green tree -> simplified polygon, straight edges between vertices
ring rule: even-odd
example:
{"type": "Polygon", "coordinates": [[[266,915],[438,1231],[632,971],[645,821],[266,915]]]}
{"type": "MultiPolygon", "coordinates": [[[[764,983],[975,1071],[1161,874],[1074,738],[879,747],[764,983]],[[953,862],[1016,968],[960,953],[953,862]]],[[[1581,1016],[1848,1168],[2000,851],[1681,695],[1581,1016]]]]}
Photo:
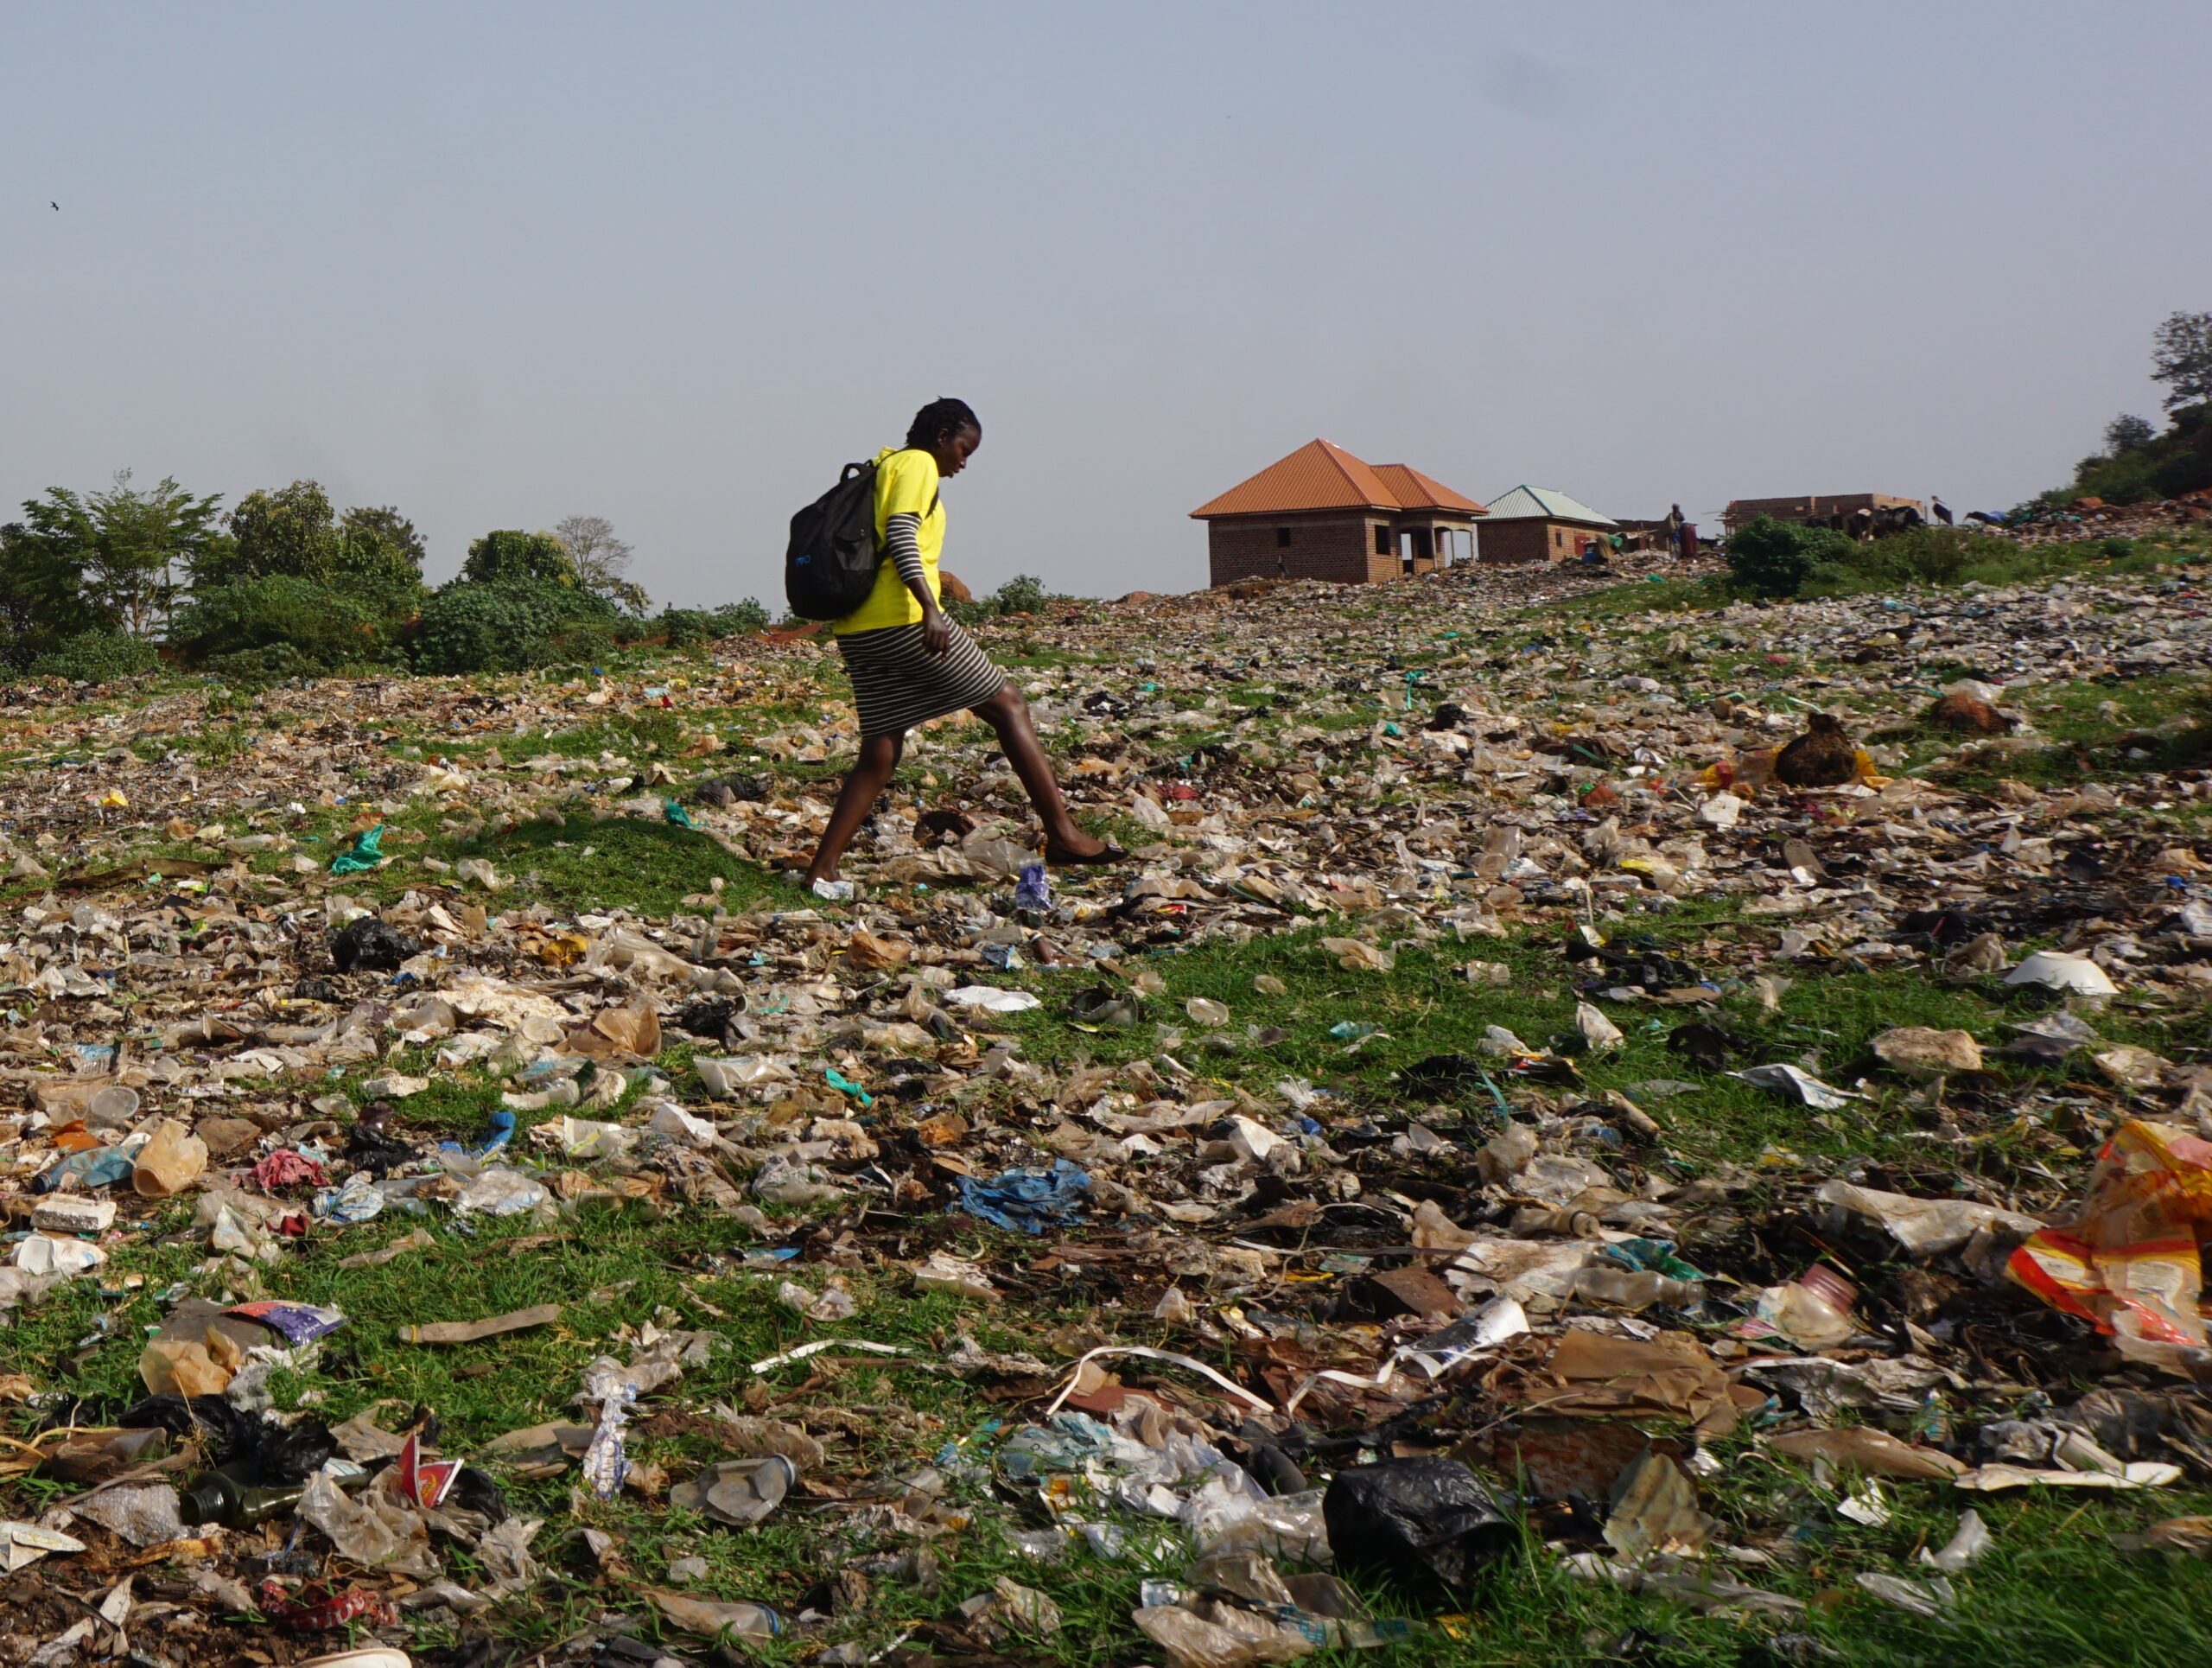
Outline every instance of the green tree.
{"type": "Polygon", "coordinates": [[[412,523],[395,508],[357,506],[346,512],[340,523],[339,584],[372,601],[386,613],[411,613],[421,603],[422,569],[426,552],[424,542],[412,523]]]}
{"type": "Polygon", "coordinates": [[[112,626],[92,604],[86,594],[83,565],[69,542],[27,521],[0,525],[0,653],[12,666],[25,666],[54,644],[79,634],[112,626]]]}
{"type": "Polygon", "coordinates": [[[2153,335],[2152,378],[2168,385],[2163,405],[2170,411],[2212,400],[2212,312],[2176,311],[2158,327],[2153,335]]]}
{"type": "Polygon", "coordinates": [[[579,580],[575,563],[561,539],[553,533],[500,530],[486,534],[471,544],[458,579],[465,584],[529,583],[576,587],[579,580]]]}
{"type": "Polygon", "coordinates": [[[2111,457],[2118,457],[2146,447],[2156,438],[2156,430],[2148,420],[2134,414],[2122,413],[2111,421],[2104,431],[2107,455],[2111,457]]]}
{"type": "Polygon", "coordinates": [[[53,633],[67,636],[59,615],[75,607],[86,611],[79,629],[120,631],[147,637],[164,621],[177,590],[176,568],[192,569],[223,540],[214,526],[219,495],[195,498],[167,476],[152,489],[133,489],[129,470],[118,471],[108,490],[83,493],[56,487],[23,505],[24,521],[12,525],[9,540],[15,583],[22,595],[44,595],[58,614],[39,622],[53,633]]]}
{"type": "Polygon", "coordinates": [[[238,502],[228,519],[234,545],[194,573],[195,585],[206,586],[254,577],[287,576],[328,585],[340,567],[341,542],[334,512],[327,493],[315,481],[296,480],[285,488],[252,491],[238,502]]]}

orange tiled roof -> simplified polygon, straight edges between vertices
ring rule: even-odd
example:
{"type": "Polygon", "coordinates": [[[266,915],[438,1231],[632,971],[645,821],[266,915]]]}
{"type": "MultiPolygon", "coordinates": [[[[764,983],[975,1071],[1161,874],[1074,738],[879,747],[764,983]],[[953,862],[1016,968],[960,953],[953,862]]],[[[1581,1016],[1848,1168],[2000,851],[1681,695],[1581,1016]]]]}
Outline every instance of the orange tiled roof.
{"type": "Polygon", "coordinates": [[[1400,510],[1436,507],[1471,514],[1483,513],[1481,506],[1402,464],[1375,468],[1326,440],[1316,439],[1191,512],[1194,519],[1346,509],[1400,510]]]}
{"type": "Polygon", "coordinates": [[[1438,508],[1475,515],[1486,514],[1484,506],[1404,464],[1374,465],[1374,472],[1395,493],[1403,508],[1438,508]]]}

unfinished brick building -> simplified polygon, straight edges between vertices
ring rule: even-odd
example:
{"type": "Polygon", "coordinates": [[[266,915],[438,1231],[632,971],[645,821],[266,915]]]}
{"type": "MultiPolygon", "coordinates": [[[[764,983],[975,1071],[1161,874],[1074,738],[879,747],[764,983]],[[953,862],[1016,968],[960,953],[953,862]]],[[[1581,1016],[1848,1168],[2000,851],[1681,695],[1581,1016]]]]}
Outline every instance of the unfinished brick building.
{"type": "Polygon", "coordinates": [[[1875,493],[1813,494],[1731,500],[1722,515],[1723,527],[1731,534],[1763,515],[1779,521],[1847,526],[1854,514],[1908,508],[1925,515],[1926,505],[1916,499],[1875,493]]]}
{"type": "Polygon", "coordinates": [[[1455,558],[1472,559],[1474,519],[1484,507],[1407,465],[1370,465],[1326,440],[1316,439],[1192,512],[1208,524],[1211,585],[1217,587],[1248,579],[1280,577],[1366,583],[1434,570],[1455,558]]]}

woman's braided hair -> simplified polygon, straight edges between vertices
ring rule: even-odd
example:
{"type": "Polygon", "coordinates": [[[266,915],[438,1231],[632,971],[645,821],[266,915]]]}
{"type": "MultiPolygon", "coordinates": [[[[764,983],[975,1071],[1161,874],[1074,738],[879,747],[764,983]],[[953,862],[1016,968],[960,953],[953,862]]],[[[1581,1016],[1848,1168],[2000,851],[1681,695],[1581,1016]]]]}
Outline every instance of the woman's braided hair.
{"type": "Polygon", "coordinates": [[[963,400],[947,396],[927,404],[916,413],[906,436],[906,446],[910,449],[927,449],[934,446],[940,435],[955,434],[971,428],[980,436],[981,423],[972,409],[963,400]]]}

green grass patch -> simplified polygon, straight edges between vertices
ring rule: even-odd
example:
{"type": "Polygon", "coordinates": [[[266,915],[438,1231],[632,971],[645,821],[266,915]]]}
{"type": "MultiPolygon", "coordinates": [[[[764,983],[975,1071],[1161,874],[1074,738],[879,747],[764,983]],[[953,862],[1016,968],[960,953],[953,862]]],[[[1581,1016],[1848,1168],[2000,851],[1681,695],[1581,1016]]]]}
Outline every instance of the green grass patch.
{"type": "Polygon", "coordinates": [[[601,909],[620,906],[644,914],[666,915],[681,908],[685,896],[707,893],[716,877],[723,882],[722,907],[733,913],[776,900],[798,907],[810,900],[801,889],[730,852],[705,832],[628,816],[599,821],[577,816],[562,825],[541,819],[450,844],[440,855],[449,863],[472,857],[489,858],[499,874],[515,881],[515,892],[499,894],[501,901],[519,894],[577,909],[601,909]]]}

